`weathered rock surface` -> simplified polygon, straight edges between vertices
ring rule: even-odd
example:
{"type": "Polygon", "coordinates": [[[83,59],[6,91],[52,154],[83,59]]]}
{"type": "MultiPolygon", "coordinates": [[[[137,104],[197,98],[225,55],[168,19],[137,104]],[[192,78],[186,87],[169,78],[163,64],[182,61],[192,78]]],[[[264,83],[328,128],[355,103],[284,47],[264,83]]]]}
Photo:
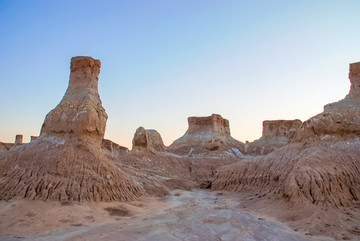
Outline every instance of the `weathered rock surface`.
{"type": "Polygon", "coordinates": [[[102,148],[111,154],[111,156],[115,158],[120,156],[125,155],[129,152],[129,149],[111,141],[112,140],[104,139],[102,141],[102,148]]]}
{"type": "Polygon", "coordinates": [[[147,150],[148,150],[152,152],[161,152],[166,151],[166,148],[164,144],[160,134],[155,130],[151,129],[146,129],[142,127],[139,127],[136,131],[133,138],[132,145],[133,143],[132,150],[136,151],[147,150]]]}
{"type": "Polygon", "coordinates": [[[188,129],[184,136],[176,140],[169,146],[168,151],[181,155],[196,156],[209,155],[223,156],[223,154],[234,157],[243,157],[244,144],[231,137],[230,132],[229,121],[216,114],[206,117],[188,117],[188,129]]]}
{"type": "Polygon", "coordinates": [[[89,57],[74,57],[71,61],[71,71],[69,85],[65,95],[59,105],[46,116],[40,135],[37,139],[25,145],[15,147],[0,156],[0,174],[2,178],[2,184],[0,188],[0,200],[7,200],[17,198],[69,201],[80,201],[84,200],[95,201],[133,200],[141,195],[141,191],[131,178],[121,171],[103,151],[101,146],[104,135],[107,116],[102,106],[98,92],[98,77],[100,70],[100,61],[89,57]]]}
{"type": "Polygon", "coordinates": [[[293,137],[296,131],[298,130],[302,123],[300,120],[267,120],[263,122],[263,132],[261,138],[253,142],[245,144],[245,152],[250,155],[265,155],[285,145],[289,144],[293,137]]]}
{"type": "Polygon", "coordinates": [[[352,85],[349,95],[343,100],[326,106],[324,112],[304,122],[295,134],[291,144],[283,147],[265,156],[247,160],[219,169],[212,186],[213,190],[227,190],[236,191],[249,190],[261,197],[265,196],[271,198],[286,200],[296,206],[304,206],[312,204],[336,208],[353,206],[354,202],[360,199],[360,128],[358,93],[358,77],[360,63],[350,64],[350,78],[352,85]]]}

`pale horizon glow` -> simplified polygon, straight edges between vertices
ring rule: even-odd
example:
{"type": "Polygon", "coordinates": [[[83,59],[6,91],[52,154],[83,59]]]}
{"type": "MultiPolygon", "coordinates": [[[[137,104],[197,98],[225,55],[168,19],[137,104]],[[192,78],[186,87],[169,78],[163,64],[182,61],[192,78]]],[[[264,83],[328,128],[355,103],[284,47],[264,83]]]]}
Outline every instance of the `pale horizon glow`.
{"type": "Polygon", "coordinates": [[[216,113],[229,120],[232,137],[242,141],[252,141],[261,137],[263,120],[298,119],[304,121],[323,111],[323,105],[344,98],[349,91],[348,64],[360,61],[360,34],[358,30],[360,2],[356,0],[338,1],[332,0],[306,1],[247,1],[243,0],[223,1],[214,0],[182,1],[67,1],[0,1],[0,62],[1,70],[0,105],[2,113],[0,120],[0,142],[14,142],[16,133],[24,135],[24,142],[28,142],[31,136],[38,136],[45,116],[59,103],[67,88],[70,71],[70,58],[76,56],[90,56],[101,61],[102,65],[99,82],[99,93],[108,117],[105,138],[130,148],[135,130],[140,126],[158,131],[167,146],[187,131],[187,118],[191,116],[207,116],[216,113]]]}

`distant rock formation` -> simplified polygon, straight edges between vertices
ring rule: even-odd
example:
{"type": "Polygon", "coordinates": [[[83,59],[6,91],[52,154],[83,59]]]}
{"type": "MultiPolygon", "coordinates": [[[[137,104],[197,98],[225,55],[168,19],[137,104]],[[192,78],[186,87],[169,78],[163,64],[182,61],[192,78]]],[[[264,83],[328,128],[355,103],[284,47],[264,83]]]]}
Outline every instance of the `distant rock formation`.
{"type": "Polygon", "coordinates": [[[343,99],[337,102],[331,103],[324,106],[324,112],[317,115],[304,122],[300,129],[296,134],[293,141],[297,142],[311,138],[323,138],[327,136],[341,136],[360,136],[360,62],[356,63],[350,64],[349,71],[349,78],[351,83],[351,87],[348,95],[343,99]]]}
{"type": "Polygon", "coordinates": [[[244,144],[231,137],[230,132],[229,121],[221,117],[221,115],[215,114],[207,117],[188,117],[188,129],[184,136],[174,141],[169,147],[169,151],[177,154],[190,156],[195,155],[200,155],[216,151],[216,155],[219,155],[219,152],[224,152],[235,157],[243,157],[244,144]]]}
{"type": "Polygon", "coordinates": [[[132,145],[132,150],[136,151],[143,150],[148,150],[152,152],[161,152],[166,151],[166,148],[164,144],[160,134],[155,130],[149,129],[144,129],[143,127],[139,127],[136,131],[133,138],[132,145]]]}
{"type": "Polygon", "coordinates": [[[1,150],[2,148],[5,152],[5,150],[9,150],[16,145],[13,143],[6,143],[0,142],[1,147],[2,146],[1,150]]]}
{"type": "Polygon", "coordinates": [[[46,117],[41,130],[41,135],[35,140],[27,144],[13,148],[0,157],[0,174],[3,183],[0,187],[0,200],[7,200],[15,198],[68,201],[81,201],[85,200],[92,201],[123,201],[132,200],[142,195],[141,189],[124,173],[113,163],[101,148],[104,135],[107,116],[102,106],[98,92],[98,79],[101,62],[90,57],[74,57],[71,61],[71,71],[68,89],[60,103],[46,117]]]}
{"type": "Polygon", "coordinates": [[[211,116],[205,117],[189,117],[188,120],[188,124],[189,126],[187,131],[186,134],[191,135],[200,135],[204,134],[213,133],[221,136],[230,137],[230,130],[229,121],[226,119],[222,118],[222,116],[217,114],[212,114],[211,116]]]}
{"type": "Polygon", "coordinates": [[[302,123],[301,121],[296,119],[297,120],[267,120],[263,121],[263,132],[261,138],[253,142],[245,144],[245,152],[250,155],[265,155],[285,145],[289,144],[293,137],[296,131],[298,130],[302,123]]]}
{"type": "Polygon", "coordinates": [[[218,169],[217,175],[212,185],[212,190],[250,191],[260,197],[286,200],[294,206],[303,208],[307,205],[317,205],[335,208],[353,206],[355,201],[360,200],[360,118],[359,85],[360,63],[350,64],[350,72],[351,90],[345,99],[325,106],[324,112],[304,122],[296,132],[291,143],[265,156],[242,161],[238,163],[218,169]]]}
{"type": "Polygon", "coordinates": [[[18,134],[17,136],[16,134],[15,141],[15,143],[14,141],[15,145],[19,145],[23,144],[23,135],[18,134]]]}

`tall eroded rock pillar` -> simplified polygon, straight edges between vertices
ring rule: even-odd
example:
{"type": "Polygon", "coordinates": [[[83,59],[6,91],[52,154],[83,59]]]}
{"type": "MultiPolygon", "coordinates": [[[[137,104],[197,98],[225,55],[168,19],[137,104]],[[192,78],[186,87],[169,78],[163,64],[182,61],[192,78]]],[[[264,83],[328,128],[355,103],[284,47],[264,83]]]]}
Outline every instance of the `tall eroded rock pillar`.
{"type": "Polygon", "coordinates": [[[15,144],[23,144],[23,135],[18,134],[17,136],[16,134],[15,140],[15,144]]]}
{"type": "Polygon", "coordinates": [[[46,117],[41,130],[41,135],[69,135],[79,137],[89,137],[100,144],[103,137],[104,137],[107,118],[107,115],[102,105],[98,91],[98,82],[101,64],[100,60],[96,60],[90,57],[73,57],[71,60],[71,70],[69,84],[66,92],[63,98],[56,108],[51,111],[46,117]]]}
{"type": "Polygon", "coordinates": [[[351,85],[349,93],[344,99],[337,102],[331,103],[324,106],[324,111],[327,112],[341,112],[354,111],[354,109],[359,110],[360,108],[360,62],[356,62],[349,65],[349,77],[351,85]]]}
{"type": "Polygon", "coordinates": [[[351,88],[348,96],[360,98],[360,62],[356,62],[358,63],[354,63],[350,64],[349,69],[349,77],[351,84],[351,88]]]}

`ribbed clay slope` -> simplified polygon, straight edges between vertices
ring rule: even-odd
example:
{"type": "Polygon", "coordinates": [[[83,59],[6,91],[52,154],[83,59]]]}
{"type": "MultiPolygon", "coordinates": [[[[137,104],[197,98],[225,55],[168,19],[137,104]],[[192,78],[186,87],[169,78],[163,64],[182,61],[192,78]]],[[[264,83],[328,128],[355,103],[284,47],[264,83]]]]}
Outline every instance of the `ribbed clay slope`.
{"type": "Polygon", "coordinates": [[[351,206],[353,202],[360,199],[360,123],[359,112],[360,106],[358,100],[360,63],[350,64],[350,78],[352,86],[349,94],[345,99],[333,104],[325,106],[325,111],[303,123],[300,129],[296,132],[291,144],[283,147],[267,155],[228,166],[219,169],[212,186],[212,190],[230,190],[234,191],[249,190],[261,196],[266,196],[270,198],[283,199],[295,204],[313,203],[313,204],[336,207],[343,206],[351,206]]]}

